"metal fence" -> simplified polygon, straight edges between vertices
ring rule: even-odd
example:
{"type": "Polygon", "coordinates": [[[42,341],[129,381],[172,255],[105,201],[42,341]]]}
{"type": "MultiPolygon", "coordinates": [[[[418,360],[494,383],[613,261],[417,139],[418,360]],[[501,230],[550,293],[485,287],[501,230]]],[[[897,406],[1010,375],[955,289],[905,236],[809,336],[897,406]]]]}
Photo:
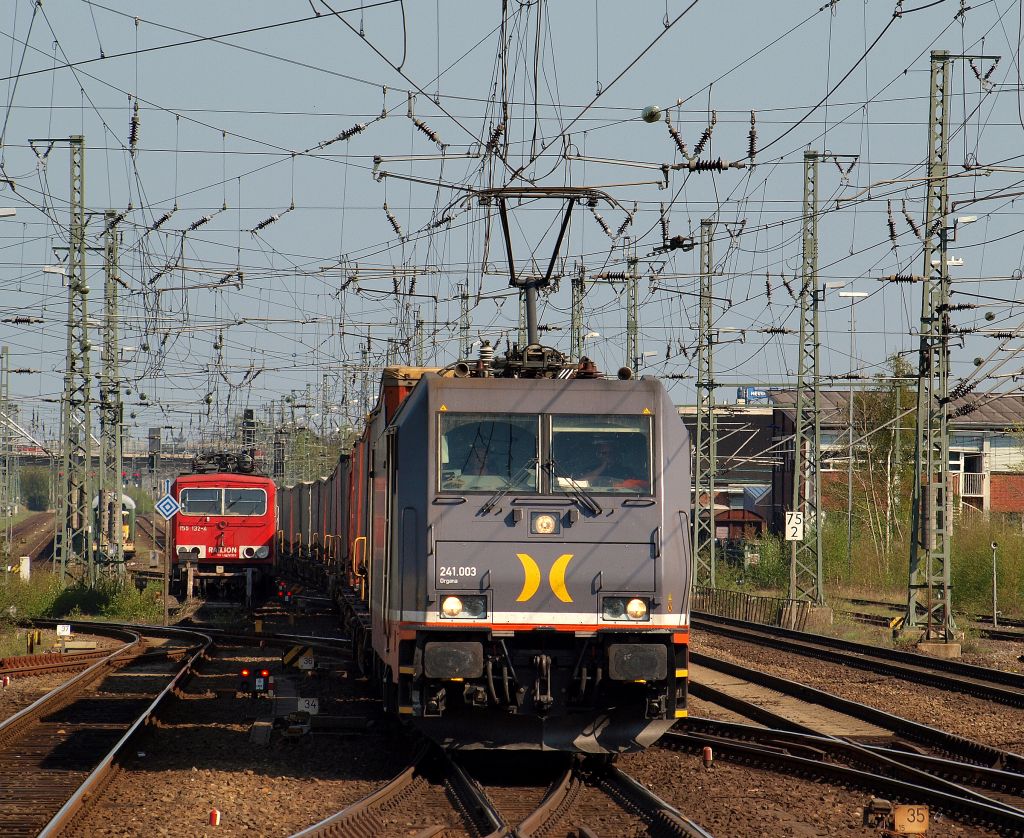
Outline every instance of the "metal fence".
{"type": "Polygon", "coordinates": [[[807,620],[810,605],[808,601],[794,600],[786,598],[754,595],[739,591],[706,587],[694,586],[691,599],[691,612],[700,612],[767,625],[778,626],[803,631],[807,620]]]}

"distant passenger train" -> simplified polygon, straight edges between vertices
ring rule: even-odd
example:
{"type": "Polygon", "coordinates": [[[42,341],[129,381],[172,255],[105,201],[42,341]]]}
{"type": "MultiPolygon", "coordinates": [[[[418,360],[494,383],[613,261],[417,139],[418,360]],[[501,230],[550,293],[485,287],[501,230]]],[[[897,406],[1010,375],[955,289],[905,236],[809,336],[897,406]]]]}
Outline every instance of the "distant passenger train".
{"type": "MultiPolygon", "coordinates": [[[[126,494],[122,493],[121,502],[122,551],[125,558],[130,558],[134,556],[136,551],[136,502],[126,494]]],[[[99,495],[93,499],[94,532],[100,533],[102,526],[101,517],[99,511],[99,495]]],[[[98,549],[103,550],[102,540],[98,549]]],[[[111,501],[111,507],[115,503],[111,501]]]]}
{"type": "MultiPolygon", "coordinates": [[[[277,557],[275,538],[277,530],[276,487],[271,479],[262,475],[225,470],[236,463],[252,469],[250,459],[215,458],[213,472],[181,475],[173,483],[171,493],[182,507],[174,519],[173,548],[171,571],[174,589],[179,593],[186,592],[190,567],[195,592],[227,598],[244,598],[248,587],[266,586],[273,576],[277,557]]],[[[199,468],[211,460],[199,460],[199,468]]]]}
{"type": "Polygon", "coordinates": [[[688,436],[668,395],[657,380],[607,380],[587,361],[572,365],[553,349],[533,345],[492,361],[491,354],[441,370],[392,367],[384,371],[379,400],[355,446],[328,478],[279,491],[282,552],[298,568],[328,576],[333,586],[360,665],[379,682],[386,707],[447,746],[466,748],[531,748],[601,753],[643,749],[686,713],[689,575],[690,458],[688,436]]]}

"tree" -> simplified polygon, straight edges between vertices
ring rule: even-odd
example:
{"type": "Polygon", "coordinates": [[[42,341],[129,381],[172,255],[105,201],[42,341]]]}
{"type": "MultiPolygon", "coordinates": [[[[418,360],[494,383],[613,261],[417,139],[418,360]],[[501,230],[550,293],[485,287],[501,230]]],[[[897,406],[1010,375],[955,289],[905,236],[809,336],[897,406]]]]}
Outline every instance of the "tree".
{"type": "Polygon", "coordinates": [[[49,507],[51,492],[51,479],[49,469],[38,466],[22,468],[20,478],[22,493],[25,504],[30,511],[46,511],[49,507]]]}

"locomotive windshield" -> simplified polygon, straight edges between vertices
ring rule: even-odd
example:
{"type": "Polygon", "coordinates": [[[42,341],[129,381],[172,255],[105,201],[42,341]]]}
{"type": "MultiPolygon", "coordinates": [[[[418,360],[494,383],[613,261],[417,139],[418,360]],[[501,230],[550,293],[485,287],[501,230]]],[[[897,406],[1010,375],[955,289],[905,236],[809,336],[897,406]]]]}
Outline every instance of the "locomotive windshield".
{"type": "Polygon", "coordinates": [[[221,510],[221,489],[193,488],[182,489],[180,496],[180,501],[183,513],[190,515],[219,515],[221,510]]]}
{"type": "Polygon", "coordinates": [[[251,489],[225,488],[224,493],[224,515],[260,516],[266,514],[266,492],[262,489],[251,489]]]}
{"type": "Polygon", "coordinates": [[[551,420],[552,479],[557,489],[585,488],[590,493],[624,494],[651,494],[651,416],[595,415],[556,415],[551,420]]]}
{"type": "Polygon", "coordinates": [[[183,514],[191,515],[261,516],[266,514],[267,498],[265,490],[261,489],[227,488],[187,488],[181,490],[180,499],[183,514]]]}
{"type": "Polygon", "coordinates": [[[546,427],[550,421],[550,434],[542,448],[538,431],[542,418],[538,415],[520,415],[446,412],[440,414],[439,481],[441,491],[470,492],[507,491],[513,493],[560,492],[584,489],[589,493],[650,495],[652,491],[652,416],[620,415],[555,415],[543,418],[546,427]],[[537,468],[547,462],[551,467],[537,468]]]}
{"type": "Polygon", "coordinates": [[[536,492],[538,476],[538,416],[516,416],[476,413],[443,413],[440,418],[440,488],[444,491],[493,491],[507,489],[511,492],[536,492]]]}

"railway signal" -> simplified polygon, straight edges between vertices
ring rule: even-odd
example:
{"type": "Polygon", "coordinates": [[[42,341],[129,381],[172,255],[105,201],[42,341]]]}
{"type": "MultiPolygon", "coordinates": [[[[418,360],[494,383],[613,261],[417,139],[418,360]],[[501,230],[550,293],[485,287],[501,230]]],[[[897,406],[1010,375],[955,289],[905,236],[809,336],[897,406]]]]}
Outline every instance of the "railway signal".
{"type": "Polygon", "coordinates": [[[272,691],[274,686],[274,681],[269,669],[248,665],[244,665],[239,672],[241,680],[239,686],[239,692],[248,692],[255,698],[263,696],[272,691]]]}

